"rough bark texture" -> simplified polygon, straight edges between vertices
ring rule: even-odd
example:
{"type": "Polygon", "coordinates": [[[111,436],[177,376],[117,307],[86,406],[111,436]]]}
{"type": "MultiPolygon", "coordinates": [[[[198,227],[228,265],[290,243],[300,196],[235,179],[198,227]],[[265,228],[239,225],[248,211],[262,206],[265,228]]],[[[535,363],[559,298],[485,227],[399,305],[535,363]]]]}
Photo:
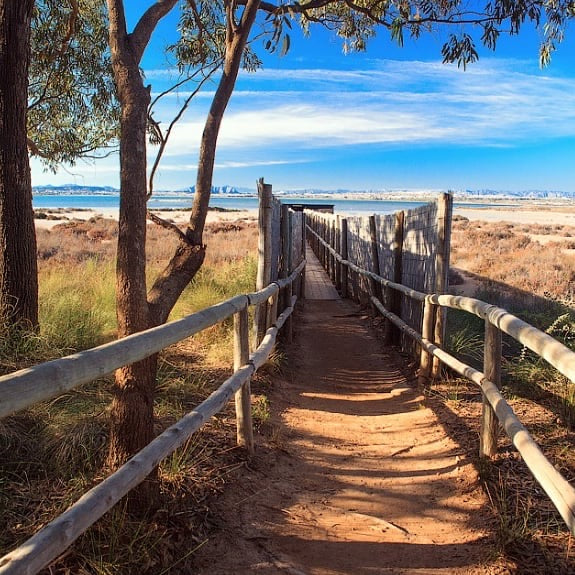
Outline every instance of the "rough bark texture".
{"type": "MultiPolygon", "coordinates": [[[[202,236],[209,203],[216,146],[220,123],[233,90],[241,62],[243,51],[260,3],[252,0],[247,2],[239,24],[235,24],[232,3],[227,14],[229,23],[226,40],[226,56],[223,75],[208,117],[201,145],[196,193],[189,226],[169,264],[146,295],[146,266],[145,257],[147,192],[146,177],[146,122],[150,95],[143,83],[139,68],[141,57],[156,24],[175,4],[177,0],[158,0],[142,17],[131,34],[127,33],[122,0],[108,0],[111,52],[118,97],[122,107],[120,152],[121,172],[121,189],[116,284],[117,302],[118,336],[122,337],[164,323],[181,294],[200,268],[204,260],[205,252],[202,236]]],[[[158,358],[153,357],[119,370],[116,375],[116,391],[112,406],[112,431],[108,464],[115,468],[153,439],[153,402],[158,358]]],[[[153,504],[155,493],[153,481],[149,481],[134,495],[141,507],[153,504]]]]}
{"type": "MultiPolygon", "coordinates": [[[[146,175],[146,136],[147,110],[150,100],[149,90],[144,86],[139,67],[140,60],[151,31],[150,24],[140,27],[141,34],[137,36],[127,34],[122,1],[109,0],[110,34],[110,43],[116,86],[122,109],[120,146],[121,186],[116,281],[116,300],[118,327],[118,336],[123,337],[149,328],[151,324],[146,291],[146,208],[147,198],[146,175]]],[[[112,427],[108,463],[114,469],[146,445],[153,437],[153,407],[157,360],[155,356],[117,370],[115,394],[111,409],[112,427]]],[[[155,490],[149,482],[136,493],[136,499],[142,504],[148,505],[153,503],[155,490]]],[[[154,7],[153,14],[157,21],[176,3],[163,1],[163,10],[159,11],[154,7]]],[[[150,12],[146,12],[145,22],[150,19],[150,12]]]]}
{"type": "Polygon", "coordinates": [[[32,204],[32,193],[26,129],[31,16],[34,0],[0,0],[0,314],[9,324],[36,327],[38,323],[38,295],[36,242],[32,204]]]}

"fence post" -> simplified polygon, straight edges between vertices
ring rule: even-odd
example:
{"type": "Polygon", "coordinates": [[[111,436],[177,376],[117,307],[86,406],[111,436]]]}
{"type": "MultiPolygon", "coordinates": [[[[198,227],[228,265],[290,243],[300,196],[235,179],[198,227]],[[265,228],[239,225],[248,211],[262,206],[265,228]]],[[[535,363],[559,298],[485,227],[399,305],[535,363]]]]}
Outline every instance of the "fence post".
{"type": "Polygon", "coordinates": [[[315,218],[316,216],[316,223],[317,229],[316,231],[318,235],[317,240],[317,253],[318,259],[323,268],[324,261],[323,263],[323,258],[324,252],[323,245],[319,239],[323,239],[322,228],[322,222],[320,216],[316,213],[315,218]]]}
{"type": "MultiPolygon", "coordinates": [[[[285,278],[289,277],[292,271],[292,244],[293,236],[292,213],[287,205],[283,205],[281,216],[282,248],[282,272],[281,277],[285,278]]],[[[282,290],[282,299],[281,306],[282,312],[290,306],[293,293],[293,281],[282,290]]],[[[292,342],[292,333],[293,329],[291,313],[284,326],[283,335],[287,343],[292,342]]]]}
{"type": "MultiPolygon", "coordinates": [[[[447,293],[448,285],[449,259],[450,247],[451,221],[453,197],[447,193],[442,193],[438,199],[437,225],[438,233],[438,240],[436,264],[436,282],[435,291],[439,294],[447,293]]],[[[446,327],[446,318],[447,310],[437,305],[434,342],[440,347],[444,347],[446,327]]],[[[432,373],[433,377],[439,377],[440,367],[440,363],[439,359],[434,357],[432,373]]]]}
{"type": "MultiPolygon", "coordinates": [[[[336,250],[336,218],[332,217],[330,225],[330,244],[332,249],[336,250]]],[[[331,275],[332,283],[336,284],[336,271],[337,261],[335,255],[331,253],[331,275]]]]}
{"type": "MultiPolygon", "coordinates": [[[[334,235],[335,251],[336,249],[337,254],[341,256],[341,242],[340,219],[341,219],[339,215],[337,215],[335,220],[334,235]]],[[[335,269],[335,285],[337,290],[341,292],[341,266],[340,262],[336,259],[334,263],[335,269]]]]}
{"type": "MultiPolygon", "coordinates": [[[[348,261],[348,239],[347,218],[341,218],[341,255],[344,260],[348,261]]],[[[348,295],[348,284],[349,270],[346,265],[341,264],[341,270],[340,274],[341,278],[341,286],[342,296],[347,299],[348,295]]]]}
{"type": "MultiPolygon", "coordinates": [[[[329,246],[333,248],[332,237],[332,222],[330,219],[326,219],[326,227],[327,225],[326,233],[327,235],[326,240],[329,246]]],[[[328,277],[332,280],[333,264],[333,258],[331,253],[328,248],[327,253],[327,267],[328,277]]]]}
{"type": "Polygon", "coordinates": [[[319,245],[318,238],[316,234],[318,234],[318,226],[316,214],[312,213],[310,217],[310,221],[311,227],[314,233],[310,235],[312,250],[318,259],[319,261],[319,245]]]}
{"type": "MultiPolygon", "coordinates": [[[[307,247],[306,240],[307,235],[306,226],[308,223],[308,216],[304,209],[302,213],[302,246],[302,250],[301,257],[306,260],[306,251],[307,247]]],[[[297,294],[298,298],[302,300],[305,299],[305,275],[306,271],[305,266],[302,272],[298,281],[298,290],[297,294]]]]}
{"type": "MultiPolygon", "coordinates": [[[[251,385],[249,377],[235,394],[236,424],[237,422],[237,441],[238,445],[245,446],[251,456],[254,452],[254,444],[251,411],[251,385]]],[[[249,362],[249,334],[248,309],[246,304],[246,307],[234,315],[234,372],[249,362]]]]}
{"type": "MultiPolygon", "coordinates": [[[[484,377],[489,380],[499,387],[501,379],[502,338],[500,330],[486,319],[485,324],[484,357],[484,377]]],[[[497,417],[487,399],[483,395],[482,416],[480,439],[480,457],[493,457],[497,451],[498,422],[497,417]]]]}
{"type": "MultiPolygon", "coordinates": [[[[327,262],[328,252],[324,243],[320,243],[321,257],[321,263],[324,270],[327,270],[327,262]]],[[[326,223],[324,218],[318,216],[320,225],[320,236],[323,242],[327,242],[326,231],[326,223]]]]}
{"type": "MultiPolygon", "coordinates": [[[[256,290],[264,289],[271,281],[272,235],[272,186],[264,183],[263,177],[258,181],[259,211],[258,225],[259,229],[258,250],[258,265],[256,285],[256,290]]],[[[257,348],[263,339],[267,328],[268,310],[268,304],[265,302],[256,306],[254,326],[255,330],[255,347],[257,348]]]]}
{"type": "MultiPolygon", "coordinates": [[[[393,253],[394,263],[393,276],[392,281],[401,285],[403,269],[402,261],[404,232],[404,225],[405,213],[402,211],[395,214],[395,221],[393,245],[392,249],[393,253]]],[[[397,291],[391,288],[386,288],[386,298],[390,311],[401,318],[401,305],[402,301],[401,294],[397,291]]],[[[386,334],[386,344],[398,344],[400,340],[400,331],[388,320],[386,334]]]]}
{"type": "MultiPolygon", "coordinates": [[[[372,263],[372,267],[371,271],[379,276],[381,275],[379,256],[377,233],[376,217],[372,214],[369,218],[370,238],[371,255],[372,263]]],[[[373,296],[382,301],[382,284],[371,277],[371,284],[373,296]]]]}
{"type": "MultiPolygon", "coordinates": [[[[279,276],[281,280],[288,277],[290,273],[290,255],[291,241],[289,221],[290,213],[289,207],[282,203],[281,210],[280,230],[281,238],[281,247],[282,251],[281,256],[281,264],[279,276]]],[[[280,310],[282,311],[289,306],[289,299],[287,296],[287,288],[283,288],[281,293],[280,304],[280,310]]]]}
{"type": "MultiPolygon", "coordinates": [[[[429,296],[426,296],[424,304],[424,310],[422,324],[422,339],[432,342],[434,330],[435,311],[435,307],[429,296]]],[[[420,361],[420,367],[418,375],[418,382],[420,385],[424,385],[429,382],[431,371],[433,356],[426,350],[422,346],[421,350],[420,361]]]]}

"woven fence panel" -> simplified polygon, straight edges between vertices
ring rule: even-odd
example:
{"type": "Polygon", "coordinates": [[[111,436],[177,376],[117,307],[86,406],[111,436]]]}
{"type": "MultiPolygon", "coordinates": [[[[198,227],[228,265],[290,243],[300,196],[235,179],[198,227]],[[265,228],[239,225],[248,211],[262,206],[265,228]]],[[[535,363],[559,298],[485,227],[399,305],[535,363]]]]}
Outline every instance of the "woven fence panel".
{"type": "MultiPolygon", "coordinates": [[[[347,218],[348,232],[348,259],[359,267],[368,270],[372,270],[371,241],[369,227],[369,218],[363,217],[352,217],[347,218]]],[[[362,300],[366,298],[363,294],[369,293],[369,281],[363,276],[357,277],[356,273],[351,273],[352,281],[351,286],[354,299],[362,300]]]]}
{"type": "Polygon", "coordinates": [[[304,249],[303,236],[304,216],[303,212],[292,212],[291,215],[292,227],[291,231],[292,251],[292,267],[295,268],[305,258],[304,249]]]}
{"type": "Polygon", "coordinates": [[[402,283],[407,286],[419,291],[432,293],[435,289],[436,281],[435,273],[438,242],[437,211],[437,203],[430,203],[405,212],[403,248],[402,265],[402,283]]]}
{"type": "Polygon", "coordinates": [[[393,250],[393,246],[395,234],[396,218],[395,214],[389,214],[387,215],[380,215],[375,217],[376,225],[376,232],[377,238],[380,275],[386,279],[394,280],[395,259],[395,255],[393,250]]]}
{"type": "MultiPolygon", "coordinates": [[[[449,221],[445,222],[446,215],[439,215],[441,205],[447,200],[441,199],[403,212],[403,219],[396,214],[380,215],[375,216],[375,236],[380,276],[395,281],[421,292],[433,293],[438,289],[437,268],[448,266],[449,252],[445,248],[445,241],[449,246],[449,221]],[[401,278],[394,277],[398,268],[395,259],[401,243],[401,278]],[[446,226],[441,234],[440,226],[446,226]],[[445,237],[442,242],[442,233],[445,237]]],[[[367,270],[374,271],[369,217],[347,217],[347,236],[348,260],[359,267],[367,270]]],[[[422,304],[404,296],[398,296],[401,302],[400,309],[393,305],[404,321],[417,331],[421,331],[422,304]]],[[[348,288],[349,296],[364,304],[373,289],[368,279],[351,272],[348,288]]],[[[330,241],[329,234],[324,233],[329,229],[328,223],[334,216],[315,213],[313,217],[324,240],[330,241]]],[[[413,342],[410,338],[403,338],[404,349],[416,351],[413,342]]]]}
{"type": "Polygon", "coordinates": [[[274,197],[272,199],[272,239],[271,272],[271,280],[274,281],[278,279],[280,266],[281,254],[281,202],[274,197]]]}
{"type": "MultiPolygon", "coordinates": [[[[436,276],[436,261],[438,244],[437,204],[433,202],[405,212],[402,263],[402,284],[421,292],[431,293],[435,292],[436,276]]],[[[401,312],[403,320],[417,331],[421,330],[423,311],[423,306],[420,302],[404,297],[402,301],[401,312]]],[[[409,337],[403,336],[403,347],[415,352],[416,345],[409,337]]]]}

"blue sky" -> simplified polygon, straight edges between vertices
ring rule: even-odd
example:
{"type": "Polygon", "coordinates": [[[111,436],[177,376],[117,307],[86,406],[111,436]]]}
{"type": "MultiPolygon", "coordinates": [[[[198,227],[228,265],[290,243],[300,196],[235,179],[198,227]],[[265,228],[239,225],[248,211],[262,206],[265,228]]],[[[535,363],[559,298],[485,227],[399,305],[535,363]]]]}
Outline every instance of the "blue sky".
{"type": "MultiPolygon", "coordinates": [[[[483,49],[480,60],[463,71],[455,65],[441,65],[442,36],[432,34],[401,48],[389,41],[385,32],[371,42],[366,53],[343,55],[340,41],[330,33],[314,27],[310,38],[303,38],[294,30],[291,50],[284,58],[267,54],[256,44],[265,66],[254,74],[242,72],[222,125],[213,184],[252,187],[261,176],[278,190],[307,188],[368,190],[389,189],[484,189],[515,190],[538,189],[575,191],[575,72],[570,55],[575,54],[575,39],[568,35],[546,70],[538,66],[538,34],[527,27],[519,37],[502,38],[496,54],[483,49]]],[[[195,183],[198,146],[204,119],[216,85],[212,82],[199,94],[174,132],[155,181],[155,189],[183,189],[195,183]]],[[[114,157],[91,163],[81,162],[54,175],[44,172],[36,161],[32,162],[33,185],[69,183],[118,186],[118,158],[114,157]]],[[[144,70],[155,94],[176,78],[176,73],[162,47],[173,40],[178,15],[174,13],[163,22],[144,58],[144,70]]],[[[163,100],[154,115],[167,123],[190,88],[185,88],[163,100]]]]}

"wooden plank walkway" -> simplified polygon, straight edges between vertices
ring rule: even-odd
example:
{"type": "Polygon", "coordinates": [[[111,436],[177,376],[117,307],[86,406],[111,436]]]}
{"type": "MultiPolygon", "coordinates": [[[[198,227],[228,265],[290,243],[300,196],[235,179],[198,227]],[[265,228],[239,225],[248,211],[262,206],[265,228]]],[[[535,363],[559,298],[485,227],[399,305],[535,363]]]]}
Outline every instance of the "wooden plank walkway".
{"type": "Polygon", "coordinates": [[[307,262],[306,269],[305,297],[309,300],[339,300],[340,296],[317,258],[309,246],[306,246],[306,258],[307,262]]]}

